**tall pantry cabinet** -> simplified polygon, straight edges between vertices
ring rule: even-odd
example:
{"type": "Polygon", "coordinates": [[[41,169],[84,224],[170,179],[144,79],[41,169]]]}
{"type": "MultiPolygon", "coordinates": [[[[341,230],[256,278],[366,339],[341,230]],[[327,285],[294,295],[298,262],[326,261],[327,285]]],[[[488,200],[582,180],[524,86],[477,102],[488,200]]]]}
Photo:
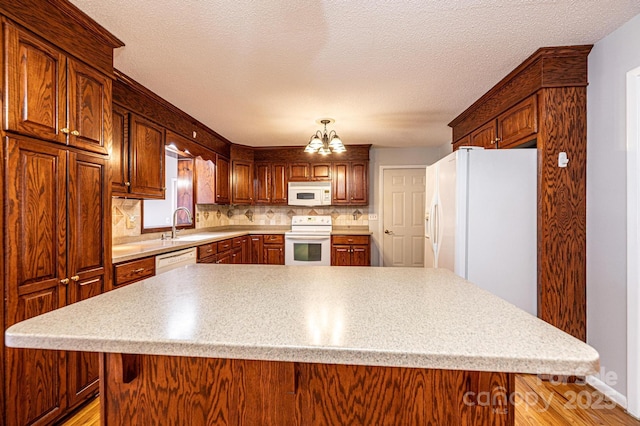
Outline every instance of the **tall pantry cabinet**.
{"type": "MultiPolygon", "coordinates": [[[[2,66],[2,174],[2,239],[4,248],[0,271],[4,284],[4,301],[2,308],[3,331],[17,322],[99,294],[111,287],[110,173],[107,167],[111,141],[111,98],[113,48],[123,45],[67,1],[10,0],[0,3],[2,66]]],[[[91,353],[6,348],[2,336],[2,383],[0,394],[2,417],[8,425],[51,424],[98,391],[99,362],[97,354],[91,353]]]]}

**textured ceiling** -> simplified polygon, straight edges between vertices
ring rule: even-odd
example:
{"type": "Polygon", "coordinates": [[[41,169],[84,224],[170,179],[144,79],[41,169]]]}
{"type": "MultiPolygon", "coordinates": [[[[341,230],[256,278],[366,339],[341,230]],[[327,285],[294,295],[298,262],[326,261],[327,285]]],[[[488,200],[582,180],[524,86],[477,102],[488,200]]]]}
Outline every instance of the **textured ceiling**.
{"type": "Polygon", "coordinates": [[[116,51],[114,66],[233,142],[254,146],[303,145],[319,127],[315,120],[329,116],[337,121],[329,128],[337,131],[346,144],[371,143],[377,147],[442,145],[452,139],[447,123],[467,107],[539,47],[594,43],[640,12],[640,0],[324,0],[252,0],[70,0],[127,44],[116,51]]]}

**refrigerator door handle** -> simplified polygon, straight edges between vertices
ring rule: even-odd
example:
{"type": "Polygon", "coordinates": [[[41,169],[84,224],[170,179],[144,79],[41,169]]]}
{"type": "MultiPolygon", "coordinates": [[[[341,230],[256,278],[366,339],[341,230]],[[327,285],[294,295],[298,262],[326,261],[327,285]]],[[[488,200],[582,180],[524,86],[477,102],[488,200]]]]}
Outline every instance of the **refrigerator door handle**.
{"type": "Polygon", "coordinates": [[[438,209],[439,203],[437,197],[433,203],[431,207],[430,218],[430,227],[431,243],[434,255],[434,267],[437,268],[438,266],[438,260],[439,244],[437,231],[439,218],[438,215],[438,209]]]}

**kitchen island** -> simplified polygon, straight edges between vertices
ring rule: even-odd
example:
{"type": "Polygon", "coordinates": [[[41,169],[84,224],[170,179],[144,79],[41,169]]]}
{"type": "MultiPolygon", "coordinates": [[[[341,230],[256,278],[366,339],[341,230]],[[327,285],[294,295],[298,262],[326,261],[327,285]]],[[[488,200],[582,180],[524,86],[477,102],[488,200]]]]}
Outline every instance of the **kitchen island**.
{"type": "Polygon", "coordinates": [[[169,272],[14,325],[6,333],[7,346],[101,352],[101,387],[103,424],[423,424],[513,425],[513,373],[585,375],[599,371],[599,356],[593,348],[445,270],[409,268],[288,267],[261,265],[209,265],[195,264],[169,272]]]}

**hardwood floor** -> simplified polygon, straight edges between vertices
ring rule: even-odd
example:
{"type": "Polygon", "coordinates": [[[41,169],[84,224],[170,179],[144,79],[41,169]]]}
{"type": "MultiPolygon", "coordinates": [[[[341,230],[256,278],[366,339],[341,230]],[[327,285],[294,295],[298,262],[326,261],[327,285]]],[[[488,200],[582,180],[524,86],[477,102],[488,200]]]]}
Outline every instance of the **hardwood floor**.
{"type": "MultiPolygon", "coordinates": [[[[631,417],[619,407],[588,385],[574,384],[559,384],[541,381],[535,376],[521,375],[516,377],[516,407],[515,422],[517,426],[563,425],[582,425],[586,426],[603,425],[640,426],[640,421],[631,417]]],[[[84,408],[61,426],[100,426],[100,411],[99,398],[95,398],[84,408]]]]}

